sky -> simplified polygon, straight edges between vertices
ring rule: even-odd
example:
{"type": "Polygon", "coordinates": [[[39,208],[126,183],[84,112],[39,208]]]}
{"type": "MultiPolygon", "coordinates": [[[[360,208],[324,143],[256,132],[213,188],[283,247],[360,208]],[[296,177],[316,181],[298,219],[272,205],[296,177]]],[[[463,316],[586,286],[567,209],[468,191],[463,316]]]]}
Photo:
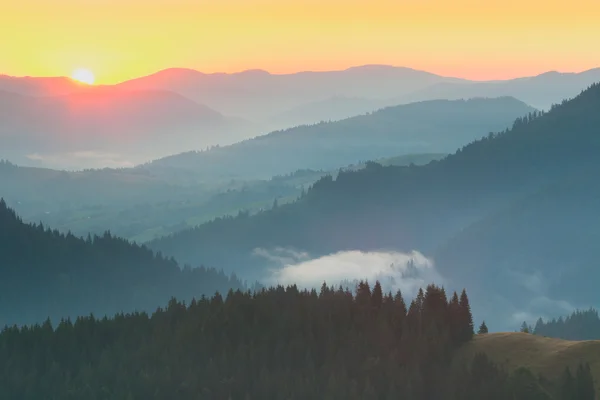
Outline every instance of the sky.
{"type": "Polygon", "coordinates": [[[600,66],[600,52],[597,44],[600,38],[600,0],[501,0],[119,0],[1,0],[0,22],[0,74],[19,76],[69,76],[76,68],[87,68],[95,74],[97,83],[115,83],[172,67],[192,68],[206,72],[236,72],[248,69],[263,69],[277,74],[309,70],[334,70],[366,64],[383,64],[416,68],[444,75],[480,80],[503,79],[536,74],[552,70],[577,72],[600,66]]]}

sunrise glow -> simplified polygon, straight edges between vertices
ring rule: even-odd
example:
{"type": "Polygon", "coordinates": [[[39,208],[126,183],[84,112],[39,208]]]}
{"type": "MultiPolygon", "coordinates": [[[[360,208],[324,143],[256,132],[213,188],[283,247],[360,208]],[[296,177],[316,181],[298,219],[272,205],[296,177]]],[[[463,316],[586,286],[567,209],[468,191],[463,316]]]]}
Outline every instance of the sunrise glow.
{"type": "Polygon", "coordinates": [[[0,73],[18,76],[68,76],[74,65],[84,65],[103,77],[96,80],[97,84],[116,83],[172,67],[192,68],[206,72],[236,72],[260,67],[276,74],[307,70],[331,70],[366,64],[383,64],[412,67],[440,74],[476,79],[503,79],[555,70],[577,72],[600,66],[596,43],[600,35],[600,2],[596,0],[475,1],[471,0],[233,0],[211,1],[173,0],[106,0],[102,1],[58,0],[23,0],[16,2],[5,2],[0,18],[0,34],[6,38],[18,32],[18,40],[0,40],[0,73]]]}
{"type": "Polygon", "coordinates": [[[83,83],[89,85],[93,85],[95,81],[95,77],[93,73],[89,70],[87,69],[80,68],[73,71],[71,78],[81,83],[83,83]]]}

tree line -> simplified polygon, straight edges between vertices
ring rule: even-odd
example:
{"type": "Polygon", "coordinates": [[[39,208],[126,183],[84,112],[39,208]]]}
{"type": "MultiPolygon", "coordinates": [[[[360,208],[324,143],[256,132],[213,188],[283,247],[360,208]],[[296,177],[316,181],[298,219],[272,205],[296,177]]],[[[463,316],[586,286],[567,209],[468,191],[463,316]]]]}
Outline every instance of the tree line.
{"type": "Polygon", "coordinates": [[[593,308],[586,310],[577,310],[565,318],[561,317],[546,321],[539,317],[531,333],[538,335],[564,339],[569,340],[596,340],[600,339],[600,318],[597,310],[593,308]]]}
{"type": "Polygon", "coordinates": [[[594,397],[580,397],[579,393],[590,393],[589,367],[583,368],[550,394],[538,376],[523,368],[508,374],[482,354],[458,366],[453,363],[453,353],[473,339],[473,322],[467,292],[453,293],[448,300],[444,288],[430,285],[407,304],[401,292],[384,294],[378,281],[373,287],[361,281],[355,291],[323,285],[320,290],[300,290],[295,286],[280,286],[254,291],[230,290],[224,298],[219,292],[210,298],[203,296],[188,303],[171,299],[166,307],[150,315],[143,312],[116,315],[112,318],[81,317],[63,320],[54,327],[49,320],[40,325],[5,328],[0,335],[0,398],[21,399],[209,399],[355,399],[542,400],[590,400],[594,397]]]}

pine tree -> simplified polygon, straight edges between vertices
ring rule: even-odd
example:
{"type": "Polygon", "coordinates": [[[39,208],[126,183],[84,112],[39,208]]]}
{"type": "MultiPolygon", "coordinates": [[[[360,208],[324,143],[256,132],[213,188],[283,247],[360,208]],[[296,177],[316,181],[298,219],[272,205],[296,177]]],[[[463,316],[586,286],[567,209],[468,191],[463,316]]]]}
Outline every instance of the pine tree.
{"type": "Polygon", "coordinates": [[[448,306],[448,313],[450,328],[450,333],[453,343],[456,344],[460,343],[461,331],[461,310],[458,296],[456,292],[454,292],[448,306]]]}
{"type": "Polygon", "coordinates": [[[474,334],[474,328],[473,319],[470,306],[469,299],[464,288],[459,299],[461,329],[460,342],[466,342],[471,340],[474,334]]]}
{"type": "Polygon", "coordinates": [[[400,290],[398,290],[395,295],[394,298],[394,304],[397,311],[396,312],[402,315],[402,319],[406,316],[407,312],[407,307],[404,299],[400,290]]]}
{"type": "Polygon", "coordinates": [[[487,334],[488,332],[488,328],[485,322],[486,321],[483,321],[479,328],[478,333],[479,334],[487,334]]]}
{"type": "Polygon", "coordinates": [[[537,335],[541,334],[542,331],[544,326],[544,323],[541,317],[537,320],[536,324],[532,333],[537,335]]]}
{"type": "Polygon", "coordinates": [[[383,294],[381,285],[379,281],[376,281],[376,283],[373,289],[371,297],[371,303],[376,310],[380,309],[382,305],[383,301],[383,294]]]}
{"type": "Polygon", "coordinates": [[[359,306],[365,307],[371,304],[371,290],[369,285],[368,282],[362,281],[360,281],[357,287],[356,297],[356,301],[359,306]]]}

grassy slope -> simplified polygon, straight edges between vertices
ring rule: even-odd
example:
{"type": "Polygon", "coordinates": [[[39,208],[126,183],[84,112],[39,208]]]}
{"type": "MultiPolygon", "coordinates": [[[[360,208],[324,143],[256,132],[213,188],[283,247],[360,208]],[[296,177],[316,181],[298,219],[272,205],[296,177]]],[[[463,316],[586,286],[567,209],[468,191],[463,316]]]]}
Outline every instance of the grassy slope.
{"type": "Polygon", "coordinates": [[[600,396],[600,340],[588,341],[571,341],[515,332],[505,332],[482,335],[476,335],[473,341],[460,350],[458,361],[465,358],[471,359],[476,353],[483,352],[495,362],[501,365],[508,371],[521,367],[525,367],[549,380],[550,384],[559,380],[565,368],[569,366],[573,373],[580,362],[589,362],[593,374],[597,395],[600,396]]]}

